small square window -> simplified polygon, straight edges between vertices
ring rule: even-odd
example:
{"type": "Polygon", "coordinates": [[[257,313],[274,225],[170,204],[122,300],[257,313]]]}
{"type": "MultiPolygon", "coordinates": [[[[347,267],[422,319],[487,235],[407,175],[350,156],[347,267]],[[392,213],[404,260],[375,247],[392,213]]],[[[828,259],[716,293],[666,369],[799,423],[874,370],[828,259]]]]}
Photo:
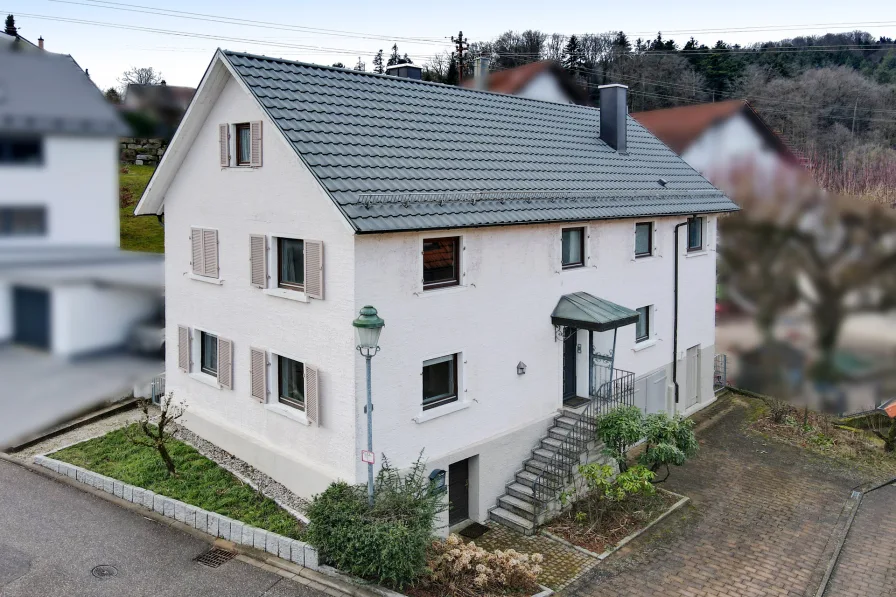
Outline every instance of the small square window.
{"type": "Polygon", "coordinates": [[[236,137],[236,144],[237,166],[246,166],[250,165],[251,155],[251,148],[250,125],[247,123],[235,125],[236,137]]]}
{"type": "Polygon", "coordinates": [[[562,230],[562,266],[564,269],[580,267],[584,266],[584,247],[585,229],[581,227],[579,228],[570,228],[562,230]]]}
{"type": "Polygon", "coordinates": [[[217,344],[218,340],[216,336],[205,332],[200,332],[200,355],[201,371],[209,375],[217,376],[218,367],[217,356],[217,344]]]}
{"type": "Polygon", "coordinates": [[[636,324],[636,342],[642,342],[650,338],[650,316],[651,306],[647,306],[637,309],[640,318],[636,324]]]}
{"type": "Polygon", "coordinates": [[[459,237],[445,237],[445,238],[423,239],[423,286],[425,290],[457,285],[459,284],[460,241],[459,237]]]}
{"type": "Polygon", "coordinates": [[[653,252],[653,241],[652,237],[653,229],[653,222],[639,223],[635,225],[635,257],[641,257],[650,256],[653,252]]]}
{"type": "Polygon", "coordinates": [[[695,217],[688,220],[688,251],[698,251],[703,249],[703,229],[704,217],[695,217]]]}
{"type": "Polygon", "coordinates": [[[304,243],[301,239],[277,238],[278,250],[278,287],[296,290],[304,290],[304,243]]]}
{"type": "Polygon", "coordinates": [[[456,401],[458,396],[457,383],[457,354],[447,356],[429,360],[423,363],[423,409],[425,410],[456,401]]]}
{"type": "Polygon", "coordinates": [[[43,161],[43,146],[42,139],[38,138],[18,137],[0,138],[0,164],[9,163],[16,164],[40,165],[43,161]]]}
{"type": "Polygon", "coordinates": [[[42,236],[46,234],[46,209],[43,207],[4,207],[0,209],[0,236],[42,236]]]}
{"type": "Polygon", "coordinates": [[[278,399],[280,403],[304,411],[305,409],[304,380],[304,367],[303,363],[278,355],[278,399]]]}

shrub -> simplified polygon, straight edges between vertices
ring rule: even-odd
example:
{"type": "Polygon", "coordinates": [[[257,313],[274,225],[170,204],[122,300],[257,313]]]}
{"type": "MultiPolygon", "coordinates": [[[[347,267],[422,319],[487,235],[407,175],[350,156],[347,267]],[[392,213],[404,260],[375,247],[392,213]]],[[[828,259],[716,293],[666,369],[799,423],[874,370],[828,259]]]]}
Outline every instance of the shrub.
{"type": "Polygon", "coordinates": [[[792,406],[787,402],[782,400],[771,398],[767,398],[766,401],[772,421],[776,424],[781,424],[785,422],[785,417],[789,416],[793,411],[792,406]]]}
{"type": "Polygon", "coordinates": [[[332,483],[322,494],[316,495],[306,511],[310,521],[304,538],[319,549],[324,559],[343,571],[400,589],[409,584],[426,571],[427,549],[431,540],[433,527],[437,514],[446,507],[440,493],[431,490],[421,455],[404,477],[385,458],[375,481],[375,502],[372,508],[368,506],[366,486],[353,486],[343,482],[332,483]]]}
{"type": "Polygon", "coordinates": [[[639,460],[641,464],[647,467],[654,473],[662,467],[666,467],[666,476],[655,483],[666,481],[670,473],[670,465],[680,466],[689,458],[693,457],[697,453],[698,445],[693,429],[694,422],[679,415],[670,418],[666,413],[656,413],[647,416],[644,420],[644,428],[646,439],[646,447],[639,460]]]}
{"type": "Polygon", "coordinates": [[[456,596],[470,596],[525,591],[532,593],[538,591],[537,578],[541,571],[542,555],[537,553],[531,555],[517,552],[512,549],[505,551],[497,550],[492,553],[472,543],[464,544],[458,536],[451,534],[445,542],[439,541],[433,542],[432,547],[433,556],[430,562],[431,576],[426,584],[436,585],[439,591],[447,590],[446,594],[456,596]]]}
{"type": "Polygon", "coordinates": [[[596,419],[596,437],[605,444],[604,453],[618,462],[620,471],[625,471],[627,467],[625,451],[630,446],[641,440],[644,436],[644,418],[640,409],[635,406],[627,406],[614,409],[596,419]]]}

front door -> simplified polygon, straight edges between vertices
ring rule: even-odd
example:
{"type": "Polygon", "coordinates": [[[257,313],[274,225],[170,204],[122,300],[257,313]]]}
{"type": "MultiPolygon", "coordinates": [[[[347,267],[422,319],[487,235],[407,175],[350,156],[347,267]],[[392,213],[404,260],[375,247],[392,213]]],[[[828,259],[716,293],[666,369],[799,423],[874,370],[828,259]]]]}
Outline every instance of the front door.
{"type": "Polygon", "coordinates": [[[14,331],[13,338],[15,343],[42,349],[50,349],[50,327],[51,323],[50,304],[50,296],[47,290],[17,287],[13,288],[13,311],[14,331]]]}
{"type": "Polygon", "coordinates": [[[576,396],[576,365],[577,343],[577,331],[572,331],[569,337],[564,340],[563,349],[563,399],[566,400],[576,396]]]}
{"type": "Polygon", "coordinates": [[[469,519],[469,458],[464,460],[450,464],[448,473],[449,521],[449,527],[469,519]]]}

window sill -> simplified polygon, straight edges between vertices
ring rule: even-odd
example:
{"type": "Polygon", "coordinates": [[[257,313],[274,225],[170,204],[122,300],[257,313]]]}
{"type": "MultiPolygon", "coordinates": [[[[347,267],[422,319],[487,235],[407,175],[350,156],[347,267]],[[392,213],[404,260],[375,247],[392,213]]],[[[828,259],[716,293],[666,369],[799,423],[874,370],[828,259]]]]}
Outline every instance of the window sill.
{"type": "Polygon", "coordinates": [[[655,253],[651,253],[653,254],[641,255],[635,255],[632,260],[639,261],[649,261],[659,256],[655,253]]]}
{"type": "Polygon", "coordinates": [[[567,266],[561,266],[561,273],[570,272],[581,271],[587,269],[583,263],[579,265],[567,266]]]}
{"type": "Polygon", "coordinates": [[[221,171],[252,171],[257,170],[261,166],[241,165],[230,165],[232,166],[221,167],[221,171]]]}
{"type": "Polygon", "coordinates": [[[189,377],[199,382],[217,389],[222,389],[222,386],[218,383],[217,378],[204,373],[200,373],[190,372],[189,377]]]}
{"type": "Polygon", "coordinates": [[[214,278],[203,276],[191,273],[188,273],[188,277],[193,280],[216,285],[222,285],[225,280],[218,278],[214,278]]]}
{"type": "Polygon", "coordinates": [[[419,424],[433,419],[469,408],[471,405],[471,401],[461,401],[459,400],[448,404],[423,411],[412,420],[419,424]]]}
{"type": "Polygon", "coordinates": [[[291,290],[277,287],[279,288],[267,288],[263,289],[263,293],[267,295],[300,302],[306,303],[310,302],[306,293],[298,290],[291,290]]]}
{"type": "Polygon", "coordinates": [[[307,419],[306,413],[297,409],[282,405],[278,403],[268,403],[264,405],[266,410],[307,426],[310,425],[307,419]]]}
{"type": "Polygon", "coordinates": [[[420,297],[438,296],[444,294],[451,294],[461,292],[466,290],[470,287],[466,285],[455,285],[438,288],[428,289],[424,289],[414,294],[420,297]]]}
{"type": "Polygon", "coordinates": [[[654,346],[657,344],[658,340],[657,338],[653,338],[648,340],[637,342],[632,349],[633,352],[638,352],[654,346]]]}
{"type": "Polygon", "coordinates": [[[685,255],[686,258],[705,256],[710,252],[706,249],[701,249],[699,250],[688,250],[685,255]]]}

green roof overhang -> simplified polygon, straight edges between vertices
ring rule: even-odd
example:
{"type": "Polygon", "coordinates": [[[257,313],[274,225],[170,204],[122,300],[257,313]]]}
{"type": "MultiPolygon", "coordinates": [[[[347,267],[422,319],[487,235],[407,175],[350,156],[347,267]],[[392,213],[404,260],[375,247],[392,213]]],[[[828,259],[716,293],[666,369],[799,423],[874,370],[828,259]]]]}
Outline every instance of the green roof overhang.
{"type": "Polygon", "coordinates": [[[639,318],[638,312],[604,299],[595,297],[585,292],[578,292],[562,296],[558,302],[551,316],[554,325],[578,328],[601,332],[614,329],[637,322],[639,318]]]}

